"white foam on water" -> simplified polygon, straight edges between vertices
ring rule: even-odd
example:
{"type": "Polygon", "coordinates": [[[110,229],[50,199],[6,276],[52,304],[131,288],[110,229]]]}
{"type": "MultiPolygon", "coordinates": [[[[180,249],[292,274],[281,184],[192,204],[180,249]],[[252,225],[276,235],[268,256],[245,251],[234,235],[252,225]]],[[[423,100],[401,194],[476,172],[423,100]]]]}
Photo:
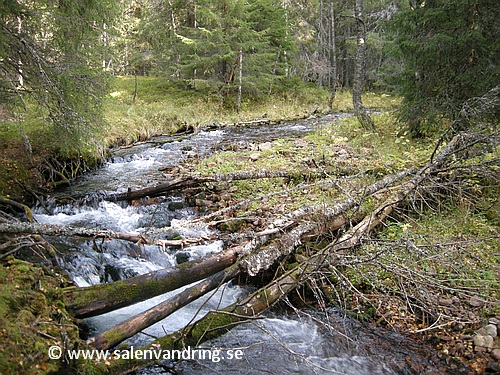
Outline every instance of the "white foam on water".
{"type": "MultiPolygon", "coordinates": [[[[226,283],[217,290],[202,297],[175,312],[168,317],[153,325],[143,330],[146,334],[158,337],[174,332],[182,328],[189,323],[200,319],[209,312],[218,308],[223,308],[237,301],[243,294],[243,289],[238,286],[232,286],[226,283]]],[[[111,328],[117,324],[161,303],[187,288],[195,284],[194,283],[178,289],[130,306],[95,317],[86,319],[89,324],[96,329],[96,333],[98,333],[111,328]]],[[[152,341],[151,337],[143,335],[139,335],[129,340],[135,345],[144,345],[152,341]]]]}
{"type": "Polygon", "coordinates": [[[89,207],[79,208],[73,208],[64,212],[59,212],[53,215],[42,214],[40,213],[33,215],[38,222],[44,224],[51,224],[68,225],[92,227],[97,227],[107,229],[118,230],[124,232],[132,232],[137,229],[140,220],[143,216],[138,213],[136,208],[132,206],[128,206],[123,208],[112,202],[102,201],[96,209],[89,207]]]}

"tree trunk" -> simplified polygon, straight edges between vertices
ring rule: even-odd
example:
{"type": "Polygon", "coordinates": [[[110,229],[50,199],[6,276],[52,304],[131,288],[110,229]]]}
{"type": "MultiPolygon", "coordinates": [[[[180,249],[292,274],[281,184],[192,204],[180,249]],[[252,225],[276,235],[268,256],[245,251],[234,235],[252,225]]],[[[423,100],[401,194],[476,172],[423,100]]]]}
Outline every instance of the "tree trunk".
{"type": "Polygon", "coordinates": [[[238,76],[238,89],[237,108],[237,112],[239,113],[241,109],[242,90],[242,86],[243,66],[243,53],[241,47],[238,54],[239,75],[238,76]]]}
{"type": "Polygon", "coordinates": [[[222,284],[234,278],[241,272],[239,268],[234,265],[209,277],[195,285],[186,289],[173,297],[144,312],[132,317],[108,330],[97,335],[88,341],[88,344],[97,349],[105,350],[113,347],[144,329],[160,321],[184,306],[218,287],[222,284]]]}
{"type": "Polygon", "coordinates": [[[329,108],[331,112],[333,108],[333,103],[335,99],[338,86],[337,60],[336,35],[336,28],[335,11],[334,0],[330,0],[330,48],[331,60],[330,58],[331,66],[331,95],[329,101],[329,108]]]}
{"type": "Polygon", "coordinates": [[[353,94],[352,92],[354,111],[356,116],[363,128],[373,131],[374,129],[374,123],[373,121],[367,112],[362,102],[362,93],[365,82],[365,51],[366,47],[365,40],[365,33],[366,35],[365,26],[364,15],[363,0],[356,0],[355,5],[355,16],[357,28],[357,46],[354,78],[353,87],[353,94]]]}
{"type": "Polygon", "coordinates": [[[202,260],[183,263],[172,269],[164,269],[124,280],[120,280],[113,283],[96,285],[83,288],[68,288],[64,291],[67,309],[72,311],[75,317],[80,318],[89,317],[101,314],[137,303],[203,279],[226,268],[235,263],[236,259],[236,252],[233,248],[202,260]]]}
{"type": "MultiPolygon", "coordinates": [[[[197,347],[201,342],[216,338],[231,330],[234,326],[255,318],[281,298],[300,285],[302,281],[300,279],[303,274],[303,268],[297,267],[259,290],[239,301],[222,310],[210,312],[198,321],[178,331],[155,340],[151,345],[141,348],[141,350],[147,350],[153,348],[157,351],[164,350],[182,349],[188,347],[197,347]]],[[[123,374],[143,367],[155,361],[153,356],[149,358],[115,359],[111,359],[107,371],[113,374],[123,374]]]]}

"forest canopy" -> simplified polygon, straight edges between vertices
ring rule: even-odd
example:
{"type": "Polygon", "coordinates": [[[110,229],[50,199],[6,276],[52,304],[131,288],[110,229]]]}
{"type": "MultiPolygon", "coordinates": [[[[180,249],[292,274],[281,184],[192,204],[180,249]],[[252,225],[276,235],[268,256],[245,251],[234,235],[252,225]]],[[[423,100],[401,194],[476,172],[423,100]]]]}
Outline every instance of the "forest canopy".
{"type": "Polygon", "coordinates": [[[3,0],[0,13],[0,105],[18,114],[27,106],[38,108],[47,126],[65,139],[70,148],[79,148],[94,142],[103,126],[102,99],[107,92],[106,79],[114,75],[137,75],[161,77],[185,90],[201,91],[220,99],[226,107],[234,107],[238,89],[250,100],[264,100],[271,95],[305,84],[313,84],[334,91],[338,88],[353,89],[356,67],[356,33],[361,20],[366,36],[363,77],[365,90],[391,91],[403,95],[398,118],[407,124],[413,136],[421,136],[444,127],[442,120],[453,120],[468,99],[481,96],[499,85],[499,9],[494,0],[463,0],[414,2],[324,1],[254,0],[183,1],[173,0],[39,1],[3,0]],[[363,20],[355,9],[364,3],[363,20]]]}

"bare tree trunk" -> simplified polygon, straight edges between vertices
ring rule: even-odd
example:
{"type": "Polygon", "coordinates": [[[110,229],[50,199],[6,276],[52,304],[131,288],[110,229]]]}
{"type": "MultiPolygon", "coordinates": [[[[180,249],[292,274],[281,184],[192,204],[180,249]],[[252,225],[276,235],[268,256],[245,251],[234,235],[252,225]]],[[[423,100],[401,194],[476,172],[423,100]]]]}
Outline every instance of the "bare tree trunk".
{"type": "Polygon", "coordinates": [[[243,66],[242,67],[243,61],[243,55],[241,47],[238,54],[239,64],[239,68],[238,85],[238,89],[237,108],[237,112],[239,113],[241,109],[242,88],[242,84],[243,66]]]}
{"type": "Polygon", "coordinates": [[[336,24],[335,15],[334,0],[330,0],[330,45],[331,63],[332,67],[331,72],[332,76],[331,91],[331,95],[329,101],[329,108],[331,112],[333,108],[333,101],[335,100],[336,92],[338,85],[337,60],[336,35],[336,24]]]}
{"type": "Polygon", "coordinates": [[[358,120],[365,129],[374,131],[374,123],[373,121],[367,112],[362,102],[362,93],[365,82],[365,48],[366,50],[365,38],[366,34],[364,16],[363,0],[356,0],[355,5],[355,16],[357,28],[357,47],[353,88],[353,95],[352,93],[354,110],[356,116],[358,120]]]}

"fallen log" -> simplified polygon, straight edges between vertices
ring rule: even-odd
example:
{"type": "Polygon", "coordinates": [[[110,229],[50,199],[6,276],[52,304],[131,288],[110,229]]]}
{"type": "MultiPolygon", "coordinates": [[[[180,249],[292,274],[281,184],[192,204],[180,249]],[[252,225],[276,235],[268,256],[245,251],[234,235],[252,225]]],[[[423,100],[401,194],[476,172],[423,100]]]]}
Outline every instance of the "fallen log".
{"type": "MultiPolygon", "coordinates": [[[[188,347],[197,347],[201,342],[216,338],[228,332],[235,326],[255,318],[274,304],[282,297],[300,285],[305,281],[303,268],[299,266],[292,270],[250,295],[222,310],[210,312],[197,321],[176,332],[157,339],[152,344],[139,349],[145,351],[155,351],[159,353],[163,350],[181,349],[188,347]]],[[[125,374],[155,362],[155,355],[140,358],[134,357],[126,360],[114,357],[110,358],[106,371],[113,374],[125,374]]]]}
{"type": "Polygon", "coordinates": [[[133,191],[131,190],[124,193],[112,194],[103,199],[110,201],[128,201],[140,199],[146,197],[156,197],[161,196],[168,192],[181,189],[184,189],[209,182],[227,182],[239,180],[277,178],[294,178],[300,176],[305,176],[310,179],[324,176],[324,172],[292,172],[284,170],[267,170],[263,169],[258,171],[246,171],[224,174],[216,174],[209,176],[203,176],[191,175],[177,178],[173,180],[153,187],[149,187],[133,191]]]}
{"type": "Polygon", "coordinates": [[[314,219],[298,226],[274,241],[273,243],[258,251],[248,255],[241,263],[242,266],[248,274],[255,275],[261,271],[267,269],[275,263],[279,258],[292,252],[301,242],[301,238],[308,233],[322,227],[328,227],[332,229],[337,229],[344,225],[345,223],[340,216],[348,210],[360,204],[367,197],[377,192],[415,172],[417,169],[411,168],[393,175],[388,176],[365,188],[354,195],[337,204],[332,208],[324,206],[308,207],[302,207],[296,211],[298,213],[288,215],[288,218],[308,214],[314,219]]]}
{"type": "Polygon", "coordinates": [[[192,283],[214,274],[236,263],[238,254],[247,254],[269,242],[277,232],[263,233],[243,244],[205,258],[180,264],[176,268],[168,270],[164,269],[125,280],[120,280],[113,283],[102,284],[81,288],[72,287],[65,289],[66,306],[75,316],[80,318],[93,316],[131,305],[192,283]]]}
{"type": "MultiPolygon", "coordinates": [[[[105,230],[97,228],[87,228],[50,224],[46,224],[19,222],[11,222],[7,223],[0,223],[0,233],[17,234],[28,234],[52,236],[72,236],[88,238],[97,238],[123,240],[135,243],[139,245],[145,244],[162,246],[163,251],[166,251],[166,247],[183,247],[189,245],[198,244],[207,240],[207,238],[186,238],[175,240],[166,240],[154,238],[137,233],[132,233],[118,232],[110,230],[105,230]]],[[[172,228],[168,227],[166,231],[172,232],[172,228]]]]}
{"type": "Polygon", "coordinates": [[[21,222],[15,222],[13,223],[0,223],[0,233],[19,234],[35,234],[51,236],[73,236],[93,238],[104,238],[124,240],[136,243],[149,243],[144,236],[138,234],[118,232],[96,228],[87,228],[58,225],[21,222]]]}
{"type": "Polygon", "coordinates": [[[72,311],[75,317],[80,318],[89,317],[105,313],[116,309],[134,304],[203,279],[220,271],[230,266],[236,262],[236,252],[233,248],[217,254],[201,260],[183,263],[172,269],[163,269],[128,279],[117,281],[113,283],[96,285],[82,288],[72,287],[64,290],[66,305],[67,309],[72,311]]]}
{"type": "MultiPolygon", "coordinates": [[[[188,326],[183,329],[159,339],[149,346],[142,348],[142,350],[169,350],[198,346],[201,342],[218,337],[229,331],[234,326],[256,317],[290,292],[303,284],[309,279],[311,274],[316,272],[324,267],[329,266],[330,262],[338,261],[339,257],[332,257],[332,251],[336,251],[357,246],[363,237],[389,216],[393,209],[402,202],[405,195],[410,191],[406,184],[402,194],[399,190],[387,199],[356,226],[352,228],[333,245],[314,255],[293,269],[246,298],[220,311],[210,312],[197,322],[188,326]]],[[[111,362],[109,369],[113,373],[125,373],[139,368],[153,362],[153,356],[148,359],[144,358],[140,360],[128,361],[117,360],[111,362]]],[[[297,245],[291,242],[287,248],[293,248],[297,245]]]]}
{"type": "Polygon", "coordinates": [[[183,177],[152,187],[150,187],[133,191],[128,191],[124,193],[112,194],[104,198],[105,200],[112,201],[126,201],[137,200],[146,197],[156,197],[161,196],[168,192],[175,190],[182,189],[194,186],[204,182],[214,181],[212,178],[205,178],[187,177],[183,177]]]}
{"type": "Polygon", "coordinates": [[[88,344],[94,348],[103,350],[111,348],[133,335],[165,318],[177,310],[220,286],[223,283],[229,281],[238,275],[241,271],[235,264],[207,278],[193,286],[186,289],[169,299],[135,316],[130,318],[108,330],[99,334],[87,341],[88,344]]]}
{"type": "Polygon", "coordinates": [[[0,205],[5,205],[13,207],[19,210],[24,212],[26,218],[29,222],[33,222],[33,214],[30,208],[26,205],[13,200],[2,196],[0,196],[0,205]]]}

